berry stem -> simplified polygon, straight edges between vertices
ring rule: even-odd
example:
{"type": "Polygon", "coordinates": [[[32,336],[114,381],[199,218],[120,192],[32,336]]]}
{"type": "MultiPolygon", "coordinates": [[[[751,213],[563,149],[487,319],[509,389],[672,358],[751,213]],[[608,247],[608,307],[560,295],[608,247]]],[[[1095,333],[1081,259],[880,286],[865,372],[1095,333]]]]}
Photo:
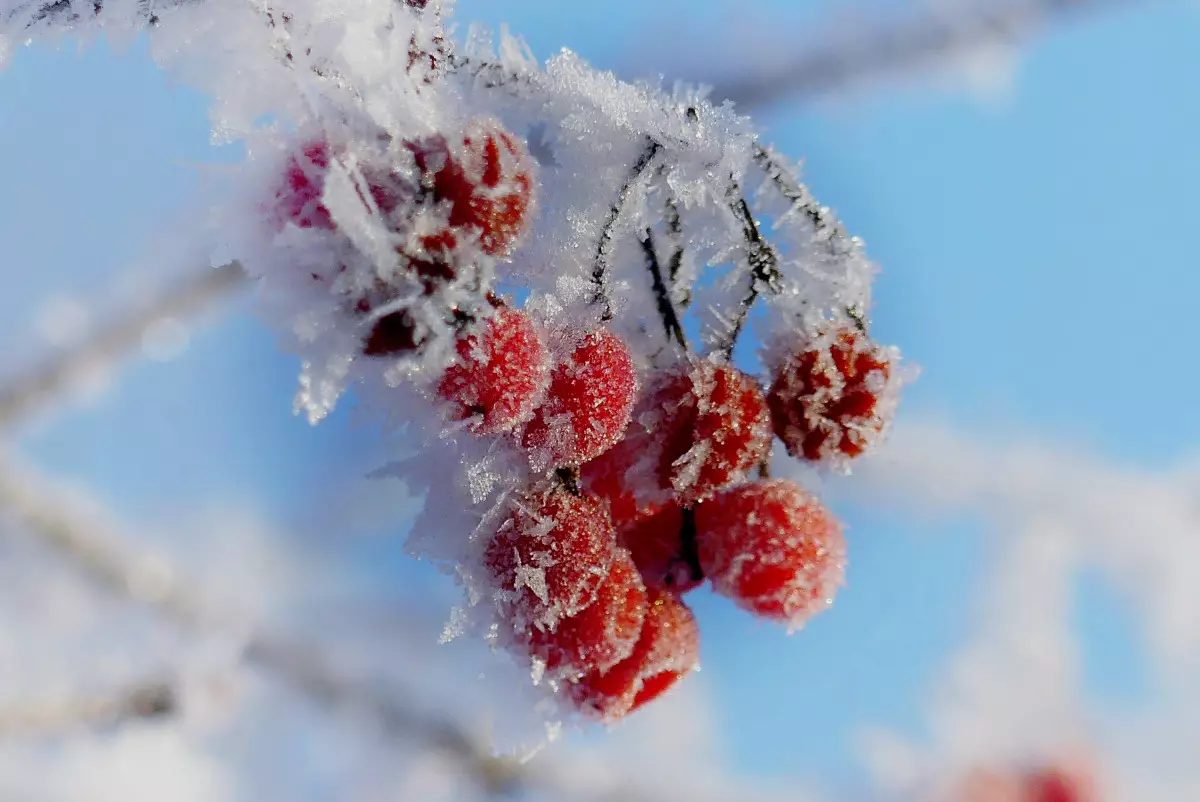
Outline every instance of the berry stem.
{"type": "Polygon", "coordinates": [[[646,227],[641,243],[651,276],[658,312],[663,324],[665,333],[668,339],[672,338],[686,351],[688,346],[685,334],[664,280],[661,266],[654,241],[652,228],[646,227]]]}
{"type": "Polygon", "coordinates": [[[572,496],[581,496],[582,494],[578,469],[571,466],[565,466],[555,469],[555,477],[563,488],[565,488],[572,496]]]}
{"type": "Polygon", "coordinates": [[[770,150],[756,142],[753,147],[753,160],[774,185],[781,195],[793,205],[793,211],[798,211],[804,215],[824,241],[831,255],[839,258],[862,251],[861,242],[847,233],[841,223],[827,207],[821,206],[808,189],[795,175],[782,164],[770,150]]]}
{"type": "Polygon", "coordinates": [[[682,511],[682,518],[680,532],[680,557],[688,567],[691,580],[698,582],[703,581],[705,577],[704,571],[700,563],[694,508],[686,507],[682,511]]]}
{"type": "Polygon", "coordinates": [[[746,293],[741,300],[724,350],[727,357],[731,356],[739,336],[744,327],[751,309],[764,286],[775,292],[779,292],[781,277],[778,252],[762,235],[748,203],[735,186],[735,199],[731,201],[730,208],[741,224],[747,246],[746,257],[750,270],[750,281],[746,293]]]}
{"type": "Polygon", "coordinates": [[[595,287],[592,303],[602,303],[604,307],[603,316],[604,321],[612,319],[613,313],[607,282],[609,267],[608,262],[615,228],[634,188],[662,149],[662,145],[653,139],[648,139],[648,145],[635,164],[628,178],[619,191],[615,205],[611,207],[600,236],[595,264],[592,273],[592,282],[595,287]]]}
{"type": "MultiPolygon", "coordinates": [[[[679,274],[683,263],[684,253],[682,222],[677,200],[673,195],[668,194],[665,203],[665,211],[664,215],[668,237],[673,247],[668,264],[668,276],[670,284],[670,292],[673,297],[679,290],[679,274]]],[[[691,297],[690,289],[686,289],[683,293],[679,303],[680,307],[685,309],[690,305],[691,297]]]]}

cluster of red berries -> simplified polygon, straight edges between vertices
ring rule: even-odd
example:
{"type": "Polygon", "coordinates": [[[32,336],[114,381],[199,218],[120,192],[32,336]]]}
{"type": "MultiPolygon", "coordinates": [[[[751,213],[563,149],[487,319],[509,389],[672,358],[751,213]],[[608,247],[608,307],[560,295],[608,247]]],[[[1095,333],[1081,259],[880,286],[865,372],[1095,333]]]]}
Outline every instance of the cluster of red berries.
{"type": "MultiPolygon", "coordinates": [[[[634,361],[622,340],[603,328],[580,340],[550,371],[544,396],[537,393],[545,351],[527,314],[507,309],[481,331],[460,340],[460,361],[450,368],[438,389],[479,434],[519,430],[517,441],[529,452],[535,475],[547,477],[509,502],[507,515],[485,548],[485,565],[502,601],[505,642],[536,660],[557,681],[565,697],[578,708],[611,722],[659,695],[698,665],[699,630],[681,595],[707,579],[715,589],[756,614],[797,627],[828,603],[842,577],[846,549],[838,521],[817,499],[793,481],[750,477],[768,456],[773,430],[794,433],[773,422],[771,402],[757,381],[719,357],[697,358],[655,377],[639,394],[634,361]]],[[[785,422],[857,423],[865,404],[817,406],[810,397],[837,384],[856,393],[869,386],[861,376],[839,372],[843,359],[812,358],[803,351],[782,370],[770,397],[786,411],[805,405],[821,415],[792,414],[785,422]],[[797,364],[808,365],[808,384],[799,379],[797,364]],[[821,374],[827,364],[840,373],[834,378],[821,374]]],[[[878,359],[882,353],[849,336],[841,340],[878,359]]]]}
{"type": "MultiPolygon", "coordinates": [[[[442,325],[461,329],[494,306],[497,299],[479,287],[480,308],[464,308],[459,302],[439,301],[443,291],[462,275],[476,275],[480,254],[493,258],[507,256],[527,228],[532,209],[535,180],[532,161],[523,142],[492,118],[474,118],[453,137],[438,135],[404,143],[395,150],[386,136],[377,143],[382,151],[399,153],[390,157],[380,156],[359,165],[359,201],[380,220],[394,242],[395,263],[390,271],[377,271],[368,283],[339,280],[348,269],[344,263],[332,264],[327,272],[314,272],[312,277],[343,296],[345,310],[362,322],[364,355],[377,357],[417,352],[442,325]],[[415,298],[432,303],[440,320],[429,321],[417,312],[417,302],[395,308],[401,298],[415,298]]],[[[305,143],[289,160],[282,184],[275,193],[276,223],[336,232],[337,226],[323,200],[326,181],[334,161],[344,154],[345,147],[321,138],[305,143]]]]}
{"type": "MultiPolygon", "coordinates": [[[[465,308],[441,296],[481,259],[506,257],[528,225],[535,181],[526,145],[491,119],[474,119],[456,137],[436,136],[384,149],[409,155],[406,169],[358,158],[360,200],[394,238],[395,270],[373,270],[365,287],[343,280],[344,263],[312,278],[328,284],[350,316],[363,322],[362,354],[370,357],[419,351],[435,329],[397,301],[408,291],[440,311],[442,328],[457,331],[454,358],[434,387],[446,413],[476,436],[505,437],[528,455],[530,484],[507,499],[503,519],[484,547],[483,564],[502,613],[502,640],[546,671],[567,700],[580,710],[611,722],[657,697],[699,664],[699,629],[681,595],[704,582],[757,615],[797,627],[830,602],[844,571],[845,544],[839,523],[816,497],[791,480],[766,478],[773,434],[793,456],[812,461],[852,458],[863,452],[882,430],[881,398],[893,373],[889,355],[851,324],[820,333],[778,365],[768,389],[720,355],[690,358],[640,384],[635,359],[623,339],[604,327],[551,346],[536,319],[479,286],[479,307],[465,308]]],[[[340,149],[325,139],[309,142],[288,164],[284,185],[275,196],[280,222],[337,234],[338,226],[324,202],[326,177],[340,149]]]]}

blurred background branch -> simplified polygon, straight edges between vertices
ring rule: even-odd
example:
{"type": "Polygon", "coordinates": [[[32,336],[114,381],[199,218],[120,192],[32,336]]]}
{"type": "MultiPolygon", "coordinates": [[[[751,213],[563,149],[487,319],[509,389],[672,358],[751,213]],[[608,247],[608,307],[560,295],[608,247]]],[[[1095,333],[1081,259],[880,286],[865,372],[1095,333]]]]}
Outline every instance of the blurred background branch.
{"type": "Polygon", "coordinates": [[[246,275],[239,263],[232,262],[214,269],[206,268],[173,282],[149,300],[136,308],[115,316],[108,325],[86,337],[79,345],[34,367],[27,372],[0,381],[0,427],[8,427],[21,418],[52,402],[77,378],[118,361],[140,345],[145,334],[157,323],[165,318],[190,316],[202,313],[232,295],[235,290],[247,284],[246,275]]]}
{"type": "Polygon", "coordinates": [[[715,95],[735,101],[743,112],[783,102],[808,102],[854,91],[874,83],[904,81],[935,70],[952,71],[982,53],[1011,52],[1047,26],[1070,23],[1082,16],[1137,5],[1145,0],[992,0],[983,2],[939,3],[901,19],[860,16],[827,19],[813,24],[812,33],[800,34],[794,31],[760,31],[756,48],[731,48],[738,58],[725,66],[723,72],[710,70],[706,81],[715,86],[715,95]]]}

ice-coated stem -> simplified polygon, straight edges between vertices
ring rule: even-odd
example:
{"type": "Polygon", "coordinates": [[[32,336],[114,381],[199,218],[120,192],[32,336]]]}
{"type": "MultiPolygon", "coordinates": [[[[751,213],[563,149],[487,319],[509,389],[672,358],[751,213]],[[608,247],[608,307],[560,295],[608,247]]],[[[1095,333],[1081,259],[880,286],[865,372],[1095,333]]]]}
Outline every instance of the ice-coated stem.
{"type": "Polygon", "coordinates": [[[595,288],[592,303],[604,305],[602,320],[612,320],[613,312],[608,287],[609,260],[615,228],[633,190],[662,149],[662,144],[652,139],[648,139],[648,145],[635,164],[628,178],[619,191],[616,202],[611,207],[601,233],[595,262],[592,273],[592,282],[595,288]]]}
{"type": "Polygon", "coordinates": [[[698,543],[694,508],[687,507],[682,510],[682,519],[680,533],[680,557],[689,569],[690,578],[696,581],[702,581],[705,575],[699,559],[698,543]]]}
{"type": "MultiPolygon", "coordinates": [[[[679,290],[679,274],[682,267],[684,255],[684,247],[682,233],[682,222],[676,198],[672,195],[668,194],[665,204],[665,219],[668,236],[673,247],[668,264],[668,277],[672,295],[679,290]]],[[[686,308],[690,303],[690,290],[684,292],[680,302],[681,308],[686,308]]]]}
{"type": "Polygon", "coordinates": [[[750,311],[764,287],[778,292],[781,278],[778,252],[762,235],[748,202],[735,188],[735,198],[730,203],[730,209],[741,224],[747,248],[746,258],[750,271],[750,281],[746,293],[740,302],[724,349],[726,356],[731,356],[741,332],[744,328],[750,311]]]}
{"type": "Polygon", "coordinates": [[[652,229],[647,227],[641,242],[650,274],[658,312],[668,339],[673,339],[686,351],[689,347],[678,315],[670,296],[669,290],[664,280],[662,268],[658,257],[652,229]]]}

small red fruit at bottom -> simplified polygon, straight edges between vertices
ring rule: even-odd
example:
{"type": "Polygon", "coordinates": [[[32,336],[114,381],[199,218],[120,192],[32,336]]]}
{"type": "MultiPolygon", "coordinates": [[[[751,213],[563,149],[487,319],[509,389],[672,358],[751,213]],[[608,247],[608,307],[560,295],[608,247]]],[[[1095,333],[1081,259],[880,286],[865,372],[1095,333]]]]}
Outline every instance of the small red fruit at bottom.
{"type": "Polygon", "coordinates": [[[546,400],[538,409],[523,433],[523,447],[535,452],[537,461],[547,460],[549,466],[577,465],[599,456],[619,441],[629,423],[637,388],[636,369],[628,347],[615,333],[602,329],[590,334],[576,347],[568,358],[553,369],[546,400]]]}
{"type": "Polygon", "coordinates": [[[608,575],[599,586],[595,600],[578,614],[560,621],[554,631],[536,627],[529,632],[529,652],[544,661],[548,671],[567,676],[605,671],[625,659],[632,653],[641,633],[648,605],[645,587],[629,553],[623,549],[617,549],[608,575]]]}
{"type": "Polygon", "coordinates": [[[561,486],[523,495],[513,502],[513,509],[486,548],[484,560],[499,590],[505,592],[516,631],[527,631],[535,625],[553,626],[561,619],[578,614],[595,600],[600,586],[611,569],[616,543],[606,504],[600,500],[573,494],[561,486]]]}
{"type": "Polygon", "coordinates": [[[531,415],[547,386],[550,372],[549,353],[532,318],[521,310],[505,306],[470,332],[459,337],[456,345],[458,360],[447,369],[438,386],[438,395],[450,402],[453,417],[460,420],[473,418],[470,428],[475,434],[498,434],[512,429],[531,415]]]}
{"type": "Polygon", "coordinates": [[[777,371],[767,397],[775,432],[792,456],[813,461],[858,456],[875,443],[887,423],[879,408],[882,392],[891,376],[892,364],[886,350],[870,341],[865,334],[852,327],[820,338],[817,343],[792,355],[777,371]]]}
{"type": "Polygon", "coordinates": [[[580,710],[608,722],[615,721],[662,695],[699,664],[699,630],[692,612],[678,597],[672,594],[649,590],[647,611],[640,636],[630,656],[605,672],[592,672],[565,686],[565,693],[580,710]]]}
{"type": "Polygon", "coordinates": [[[724,491],[696,507],[695,515],[699,561],[714,590],[734,600],[739,606],[766,618],[783,622],[796,629],[829,604],[844,575],[845,543],[839,522],[817,498],[790,480],[778,479],[750,483],[724,491]]]}

